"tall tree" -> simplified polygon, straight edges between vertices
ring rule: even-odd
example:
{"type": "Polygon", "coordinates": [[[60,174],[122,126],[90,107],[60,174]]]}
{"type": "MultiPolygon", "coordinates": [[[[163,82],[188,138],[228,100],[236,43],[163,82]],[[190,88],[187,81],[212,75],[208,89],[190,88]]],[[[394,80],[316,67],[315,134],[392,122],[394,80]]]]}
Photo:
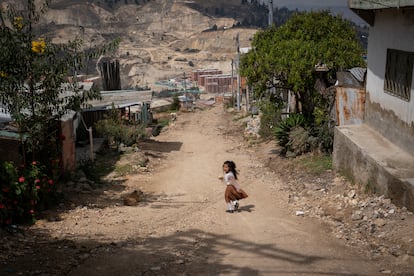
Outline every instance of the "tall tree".
{"type": "Polygon", "coordinates": [[[314,72],[315,64],[324,63],[329,67],[328,77],[334,77],[338,70],[350,68],[357,66],[363,66],[363,49],[357,39],[356,33],[350,22],[338,16],[333,16],[327,11],[300,13],[293,15],[282,27],[272,27],[256,33],[252,43],[252,50],[242,57],[240,70],[242,75],[247,77],[249,84],[253,86],[257,97],[262,97],[269,93],[269,88],[282,87],[293,91],[302,104],[302,114],[312,122],[314,108],[318,96],[314,88],[317,76],[314,72]]]}

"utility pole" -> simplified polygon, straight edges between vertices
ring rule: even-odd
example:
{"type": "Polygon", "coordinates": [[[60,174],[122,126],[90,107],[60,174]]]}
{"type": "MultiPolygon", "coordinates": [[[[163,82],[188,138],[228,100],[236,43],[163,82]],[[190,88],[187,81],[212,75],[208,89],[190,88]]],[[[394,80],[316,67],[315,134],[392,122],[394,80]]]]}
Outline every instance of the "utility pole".
{"type": "Polygon", "coordinates": [[[235,100],[234,85],[234,59],[232,59],[231,62],[231,89],[232,103],[232,107],[234,107],[235,102],[234,98],[235,100]]]}
{"type": "Polygon", "coordinates": [[[188,95],[186,87],[186,75],[184,71],[183,74],[183,80],[184,82],[183,87],[184,85],[185,98],[186,108],[188,112],[188,95]]]}
{"type": "Polygon", "coordinates": [[[250,102],[250,94],[249,96],[250,90],[250,88],[247,84],[246,89],[246,111],[247,115],[249,113],[250,105],[249,100],[250,102]]]}
{"type": "Polygon", "coordinates": [[[237,55],[237,111],[240,111],[240,51],[239,36],[239,32],[236,37],[237,55]]]}
{"type": "Polygon", "coordinates": [[[271,27],[273,24],[273,0],[268,0],[268,6],[269,10],[268,19],[268,27],[271,27]]]}

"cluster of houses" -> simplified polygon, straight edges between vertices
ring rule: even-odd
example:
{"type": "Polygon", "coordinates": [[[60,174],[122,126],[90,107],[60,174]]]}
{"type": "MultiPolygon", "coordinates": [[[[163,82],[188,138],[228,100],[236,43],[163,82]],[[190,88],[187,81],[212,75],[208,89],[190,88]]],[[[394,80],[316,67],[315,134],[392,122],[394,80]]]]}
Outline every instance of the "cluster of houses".
{"type": "Polygon", "coordinates": [[[200,86],[204,87],[207,93],[219,93],[223,94],[232,91],[232,86],[236,82],[236,77],[229,74],[223,74],[222,70],[216,69],[202,69],[196,70],[191,73],[191,79],[195,82],[200,86]]]}
{"type": "Polygon", "coordinates": [[[234,71],[230,74],[223,74],[222,70],[214,68],[208,68],[206,69],[201,69],[195,70],[191,72],[191,80],[199,86],[203,88],[206,93],[216,94],[216,100],[221,101],[228,103],[236,97],[236,91],[240,92],[239,93],[240,97],[243,95],[248,96],[247,92],[248,90],[247,82],[246,78],[242,77],[238,78],[234,71]]]}

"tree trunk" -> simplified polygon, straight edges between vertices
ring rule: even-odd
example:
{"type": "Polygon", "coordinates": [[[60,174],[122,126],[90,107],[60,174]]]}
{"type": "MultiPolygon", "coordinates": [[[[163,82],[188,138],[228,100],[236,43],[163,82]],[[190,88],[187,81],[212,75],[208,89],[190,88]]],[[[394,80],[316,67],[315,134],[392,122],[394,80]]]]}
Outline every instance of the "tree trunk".
{"type": "Polygon", "coordinates": [[[295,93],[297,97],[297,101],[298,109],[309,122],[312,123],[314,122],[314,114],[313,114],[315,106],[312,95],[311,91],[307,90],[307,91],[300,93],[299,92],[295,93]]]}

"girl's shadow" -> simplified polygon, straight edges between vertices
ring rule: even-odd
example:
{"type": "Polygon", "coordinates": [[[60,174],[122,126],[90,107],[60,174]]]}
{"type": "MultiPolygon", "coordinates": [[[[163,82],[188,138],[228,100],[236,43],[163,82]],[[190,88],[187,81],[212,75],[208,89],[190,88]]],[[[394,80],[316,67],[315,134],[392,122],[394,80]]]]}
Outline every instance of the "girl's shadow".
{"type": "Polygon", "coordinates": [[[243,205],[238,208],[238,212],[246,211],[247,212],[252,212],[255,206],[256,205],[249,204],[251,205],[243,205]]]}

